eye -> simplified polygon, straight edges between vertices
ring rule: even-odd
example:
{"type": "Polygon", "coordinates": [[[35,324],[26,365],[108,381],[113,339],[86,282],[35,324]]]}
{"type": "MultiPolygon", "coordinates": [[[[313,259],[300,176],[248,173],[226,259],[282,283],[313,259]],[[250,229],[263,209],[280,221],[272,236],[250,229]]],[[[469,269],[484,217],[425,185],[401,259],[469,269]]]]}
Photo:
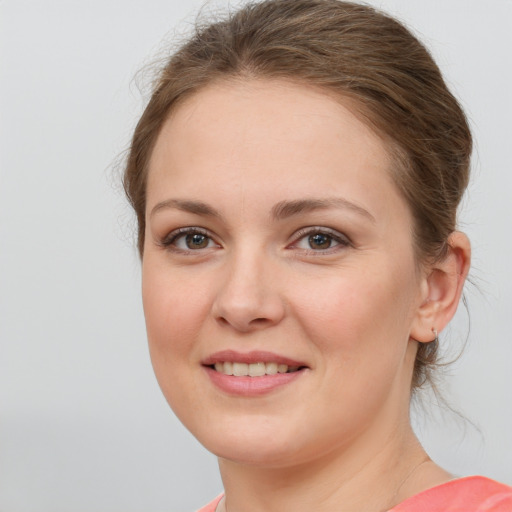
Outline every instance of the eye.
{"type": "Polygon", "coordinates": [[[348,238],[340,233],[329,228],[324,228],[315,227],[302,230],[295,235],[296,241],[292,247],[311,252],[329,252],[349,246],[350,242],[348,238]]]}
{"type": "Polygon", "coordinates": [[[162,246],[181,252],[185,252],[196,251],[218,247],[218,245],[207,232],[199,228],[189,227],[191,228],[181,228],[170,233],[162,242],[162,246]]]}
{"type": "Polygon", "coordinates": [[[333,238],[329,235],[324,233],[316,233],[307,237],[308,244],[311,249],[321,249],[321,250],[330,248],[334,242],[333,238]]]}

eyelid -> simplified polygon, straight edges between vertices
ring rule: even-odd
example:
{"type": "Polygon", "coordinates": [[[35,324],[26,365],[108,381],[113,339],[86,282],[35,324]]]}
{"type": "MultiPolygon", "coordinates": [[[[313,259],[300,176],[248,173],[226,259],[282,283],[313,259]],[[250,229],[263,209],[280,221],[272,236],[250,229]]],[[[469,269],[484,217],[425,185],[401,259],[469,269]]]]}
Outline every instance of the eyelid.
{"type": "Polygon", "coordinates": [[[306,252],[317,255],[328,254],[340,250],[340,246],[343,248],[353,246],[352,242],[348,236],[335,229],[323,226],[310,226],[299,229],[292,236],[293,242],[287,247],[292,247],[305,237],[316,233],[328,235],[340,245],[323,250],[317,250],[311,249],[306,252]]]}
{"type": "Polygon", "coordinates": [[[180,238],[190,234],[200,234],[207,237],[220,248],[220,245],[209,230],[196,226],[186,226],[175,229],[166,235],[157,243],[165,249],[166,249],[183,254],[200,253],[213,248],[195,249],[196,250],[191,249],[187,250],[181,249],[174,245],[173,244],[180,238]]]}
{"type": "MultiPolygon", "coordinates": [[[[330,236],[338,245],[324,250],[319,249],[301,250],[304,252],[319,255],[331,253],[352,245],[350,238],[346,235],[335,229],[323,226],[307,226],[296,231],[292,236],[292,241],[286,248],[293,248],[298,242],[307,236],[318,233],[330,236]]],[[[181,249],[174,245],[179,238],[190,234],[200,234],[209,238],[218,247],[222,246],[216,241],[216,237],[207,229],[197,226],[186,226],[177,228],[158,240],[158,244],[165,249],[184,254],[196,253],[200,253],[213,248],[195,249],[181,249]]]]}

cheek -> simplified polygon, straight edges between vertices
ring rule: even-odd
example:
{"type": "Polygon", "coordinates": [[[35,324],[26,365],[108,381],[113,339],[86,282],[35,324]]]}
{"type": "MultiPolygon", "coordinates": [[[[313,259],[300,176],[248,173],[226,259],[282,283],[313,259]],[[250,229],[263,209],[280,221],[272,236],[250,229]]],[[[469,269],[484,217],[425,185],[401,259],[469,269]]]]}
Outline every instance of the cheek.
{"type": "Polygon", "coordinates": [[[171,364],[176,364],[176,358],[191,357],[190,348],[196,336],[196,331],[203,322],[206,309],[203,293],[199,293],[198,288],[185,279],[180,279],[177,275],[151,261],[143,263],[142,293],[148,340],[154,365],[159,363],[160,358],[171,364]]]}
{"type": "Polygon", "coordinates": [[[149,257],[147,262],[143,262],[142,285],[142,294],[150,356],[155,375],[162,392],[170,406],[184,422],[190,413],[190,403],[201,393],[197,388],[197,376],[191,368],[199,369],[197,347],[198,332],[205,320],[204,314],[207,309],[204,303],[205,294],[200,293],[188,280],[178,277],[166,267],[152,262],[149,257]]]}
{"type": "Polygon", "coordinates": [[[304,282],[295,302],[296,316],[323,353],[341,353],[340,364],[347,359],[355,359],[370,351],[380,356],[388,354],[393,345],[399,350],[405,348],[412,320],[414,290],[411,284],[415,281],[411,273],[389,261],[361,270],[350,268],[341,268],[333,275],[304,282]]]}

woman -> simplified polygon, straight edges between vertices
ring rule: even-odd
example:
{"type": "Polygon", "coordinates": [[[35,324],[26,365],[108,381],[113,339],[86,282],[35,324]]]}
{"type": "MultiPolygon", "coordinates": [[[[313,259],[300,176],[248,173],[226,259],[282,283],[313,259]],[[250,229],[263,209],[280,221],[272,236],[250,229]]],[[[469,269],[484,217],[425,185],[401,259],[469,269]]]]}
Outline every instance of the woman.
{"type": "Polygon", "coordinates": [[[142,259],[144,308],[153,367],[164,395],[182,422],[218,458],[225,492],[202,511],[237,512],[299,510],[333,511],[512,510],[512,489],[482,477],[455,479],[430,459],[412,432],[409,417],[410,394],[430,381],[436,359],[438,337],[456,311],[470,264],[470,245],[465,235],[456,231],[456,210],[468,181],[471,137],[464,115],[427,51],[401,24],[370,7],[334,0],[271,0],[246,6],[225,20],[202,28],[168,62],[134,134],[125,174],[125,188],[138,217],[138,246],[142,259]]]}

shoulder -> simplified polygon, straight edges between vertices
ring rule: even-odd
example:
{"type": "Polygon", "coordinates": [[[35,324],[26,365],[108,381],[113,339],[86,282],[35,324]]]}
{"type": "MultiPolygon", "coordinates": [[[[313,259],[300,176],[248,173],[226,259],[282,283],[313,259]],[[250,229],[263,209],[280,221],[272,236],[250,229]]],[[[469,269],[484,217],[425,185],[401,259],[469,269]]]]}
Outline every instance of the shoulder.
{"type": "Polygon", "coordinates": [[[512,487],[481,476],[471,476],[453,480],[424,491],[406,500],[395,507],[390,512],[512,512],[512,487]]]}
{"type": "Polygon", "coordinates": [[[198,512],[215,512],[216,508],[223,496],[223,493],[216,498],[208,504],[197,511],[198,512]]]}

